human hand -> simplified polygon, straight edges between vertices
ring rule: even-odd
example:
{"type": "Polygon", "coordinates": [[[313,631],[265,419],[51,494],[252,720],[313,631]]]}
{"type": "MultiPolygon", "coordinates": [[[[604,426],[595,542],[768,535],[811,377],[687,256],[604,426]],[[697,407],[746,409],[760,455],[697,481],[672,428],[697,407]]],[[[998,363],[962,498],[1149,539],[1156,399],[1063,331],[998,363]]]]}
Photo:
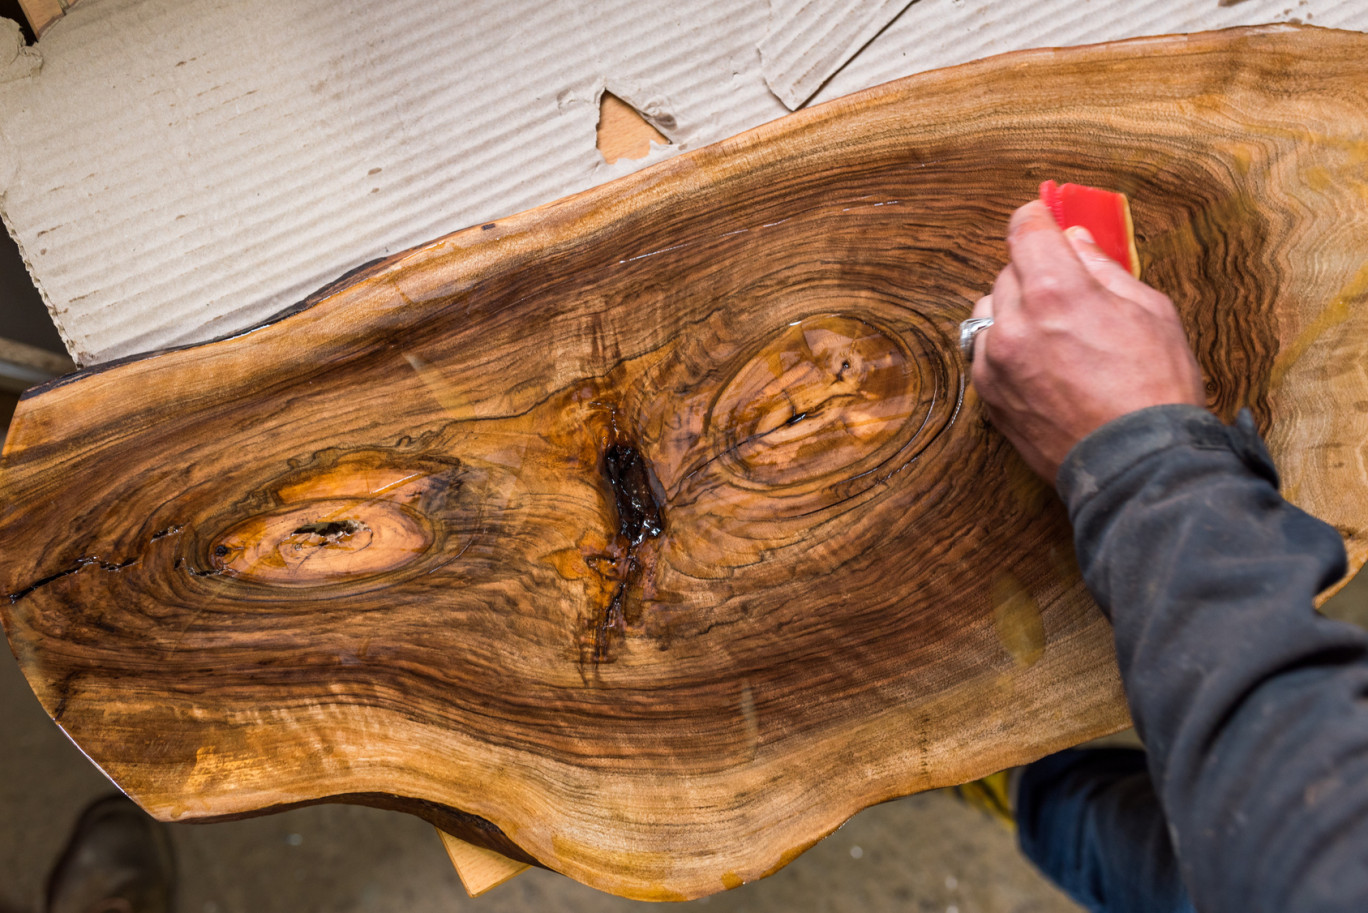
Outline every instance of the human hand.
{"type": "Polygon", "coordinates": [[[1046,206],[1036,200],[1015,211],[1008,230],[1009,264],[998,276],[991,294],[979,300],[972,315],[993,318],[995,323],[975,340],[971,379],[991,419],[1035,471],[1052,484],[1066,455],[1083,437],[1115,418],[1149,406],[1181,403],[1205,406],[1203,379],[1171,299],[1136,279],[1094,245],[1086,230],[1072,228],[1062,233],[1046,206]]]}

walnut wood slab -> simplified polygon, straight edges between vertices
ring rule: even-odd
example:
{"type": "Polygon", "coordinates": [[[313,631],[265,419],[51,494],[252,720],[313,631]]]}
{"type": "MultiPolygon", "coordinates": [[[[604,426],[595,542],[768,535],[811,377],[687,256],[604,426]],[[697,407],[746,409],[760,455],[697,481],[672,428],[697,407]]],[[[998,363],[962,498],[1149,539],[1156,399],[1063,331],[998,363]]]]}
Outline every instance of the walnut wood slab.
{"type": "Polygon", "coordinates": [[[1063,509],[985,422],[956,352],[956,328],[1004,261],[1004,223],[1045,177],[1101,185],[1131,196],[1145,278],[1177,299],[1221,414],[1251,406],[1267,431],[1291,496],[1344,531],[1355,569],[1364,561],[1368,410],[1368,36],[1284,27],[1015,54],[893,83],[782,120],[570,199],[452,235],[349,276],[274,324],[222,341],[92,370],[34,392],[20,405],[0,467],[3,619],[14,652],[43,705],[90,757],[147,809],[165,820],[212,819],[336,799],[419,813],[455,836],[629,897],[700,897],[773,872],[863,806],[984,774],[1126,725],[1108,627],[1078,581],[1063,509]]]}

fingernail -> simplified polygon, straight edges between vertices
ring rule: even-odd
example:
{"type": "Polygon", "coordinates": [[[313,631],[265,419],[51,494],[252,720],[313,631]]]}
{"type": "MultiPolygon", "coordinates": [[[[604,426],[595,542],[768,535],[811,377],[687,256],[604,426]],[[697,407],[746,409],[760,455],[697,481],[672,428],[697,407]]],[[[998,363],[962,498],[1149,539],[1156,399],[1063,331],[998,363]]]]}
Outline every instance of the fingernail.
{"type": "Polygon", "coordinates": [[[1086,227],[1079,225],[1075,225],[1066,229],[1064,233],[1071,241],[1078,241],[1090,244],[1096,243],[1091,233],[1086,227]]]}

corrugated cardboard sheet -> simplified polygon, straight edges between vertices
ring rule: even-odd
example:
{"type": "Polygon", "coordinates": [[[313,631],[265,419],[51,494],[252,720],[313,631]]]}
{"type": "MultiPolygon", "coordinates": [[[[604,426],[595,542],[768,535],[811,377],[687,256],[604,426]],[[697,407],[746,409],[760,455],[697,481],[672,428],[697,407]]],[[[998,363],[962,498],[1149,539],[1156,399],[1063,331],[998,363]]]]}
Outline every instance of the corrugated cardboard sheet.
{"type": "Polygon", "coordinates": [[[908,0],[770,0],[769,28],[765,37],[759,44],[764,78],[771,91],[789,108],[795,110],[815,94],[824,82],[846,63],[908,6],[908,0]]]}
{"type": "Polygon", "coordinates": [[[872,0],[566,0],[552,4],[517,0],[326,2],[320,0],[83,0],[26,50],[15,29],[0,30],[0,205],[74,357],[83,364],[224,335],[260,322],[353,267],[443,234],[567,195],[661,158],[716,141],[787,112],[775,90],[811,104],[897,77],[1013,49],[1278,21],[1368,29],[1368,1],[1355,0],[918,0],[909,4],[872,0]],[[599,95],[606,88],[639,110],[673,142],[642,160],[605,164],[594,145],[599,95]],[[762,63],[761,45],[771,48],[770,89],[762,63]]]}

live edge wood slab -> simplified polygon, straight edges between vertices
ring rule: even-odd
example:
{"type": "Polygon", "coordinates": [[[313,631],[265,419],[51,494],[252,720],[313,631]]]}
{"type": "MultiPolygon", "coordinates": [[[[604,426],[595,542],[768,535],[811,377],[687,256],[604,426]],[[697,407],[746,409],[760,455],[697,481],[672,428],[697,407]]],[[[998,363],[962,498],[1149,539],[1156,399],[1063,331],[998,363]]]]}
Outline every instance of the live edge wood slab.
{"type": "Polygon", "coordinates": [[[0,466],[0,606],[11,647],[44,707],[98,765],[149,811],[166,820],[212,820],[320,801],[361,802],[415,812],[460,837],[623,896],[693,898],[765,876],[870,803],[986,774],[1127,724],[1108,626],[1079,583],[1063,508],[985,421],[956,350],[957,325],[1003,263],[1006,218],[1046,177],[1103,186],[1130,195],[1146,279],[1176,298],[1222,416],[1250,406],[1268,435],[1291,498],[1339,526],[1356,569],[1365,559],[1368,317],[1368,36],[1277,27],[1011,55],[907,79],[806,111],[567,200],[449,236],[346,277],[279,321],[233,338],[86,371],[33,392],[20,404],[0,466]]]}

